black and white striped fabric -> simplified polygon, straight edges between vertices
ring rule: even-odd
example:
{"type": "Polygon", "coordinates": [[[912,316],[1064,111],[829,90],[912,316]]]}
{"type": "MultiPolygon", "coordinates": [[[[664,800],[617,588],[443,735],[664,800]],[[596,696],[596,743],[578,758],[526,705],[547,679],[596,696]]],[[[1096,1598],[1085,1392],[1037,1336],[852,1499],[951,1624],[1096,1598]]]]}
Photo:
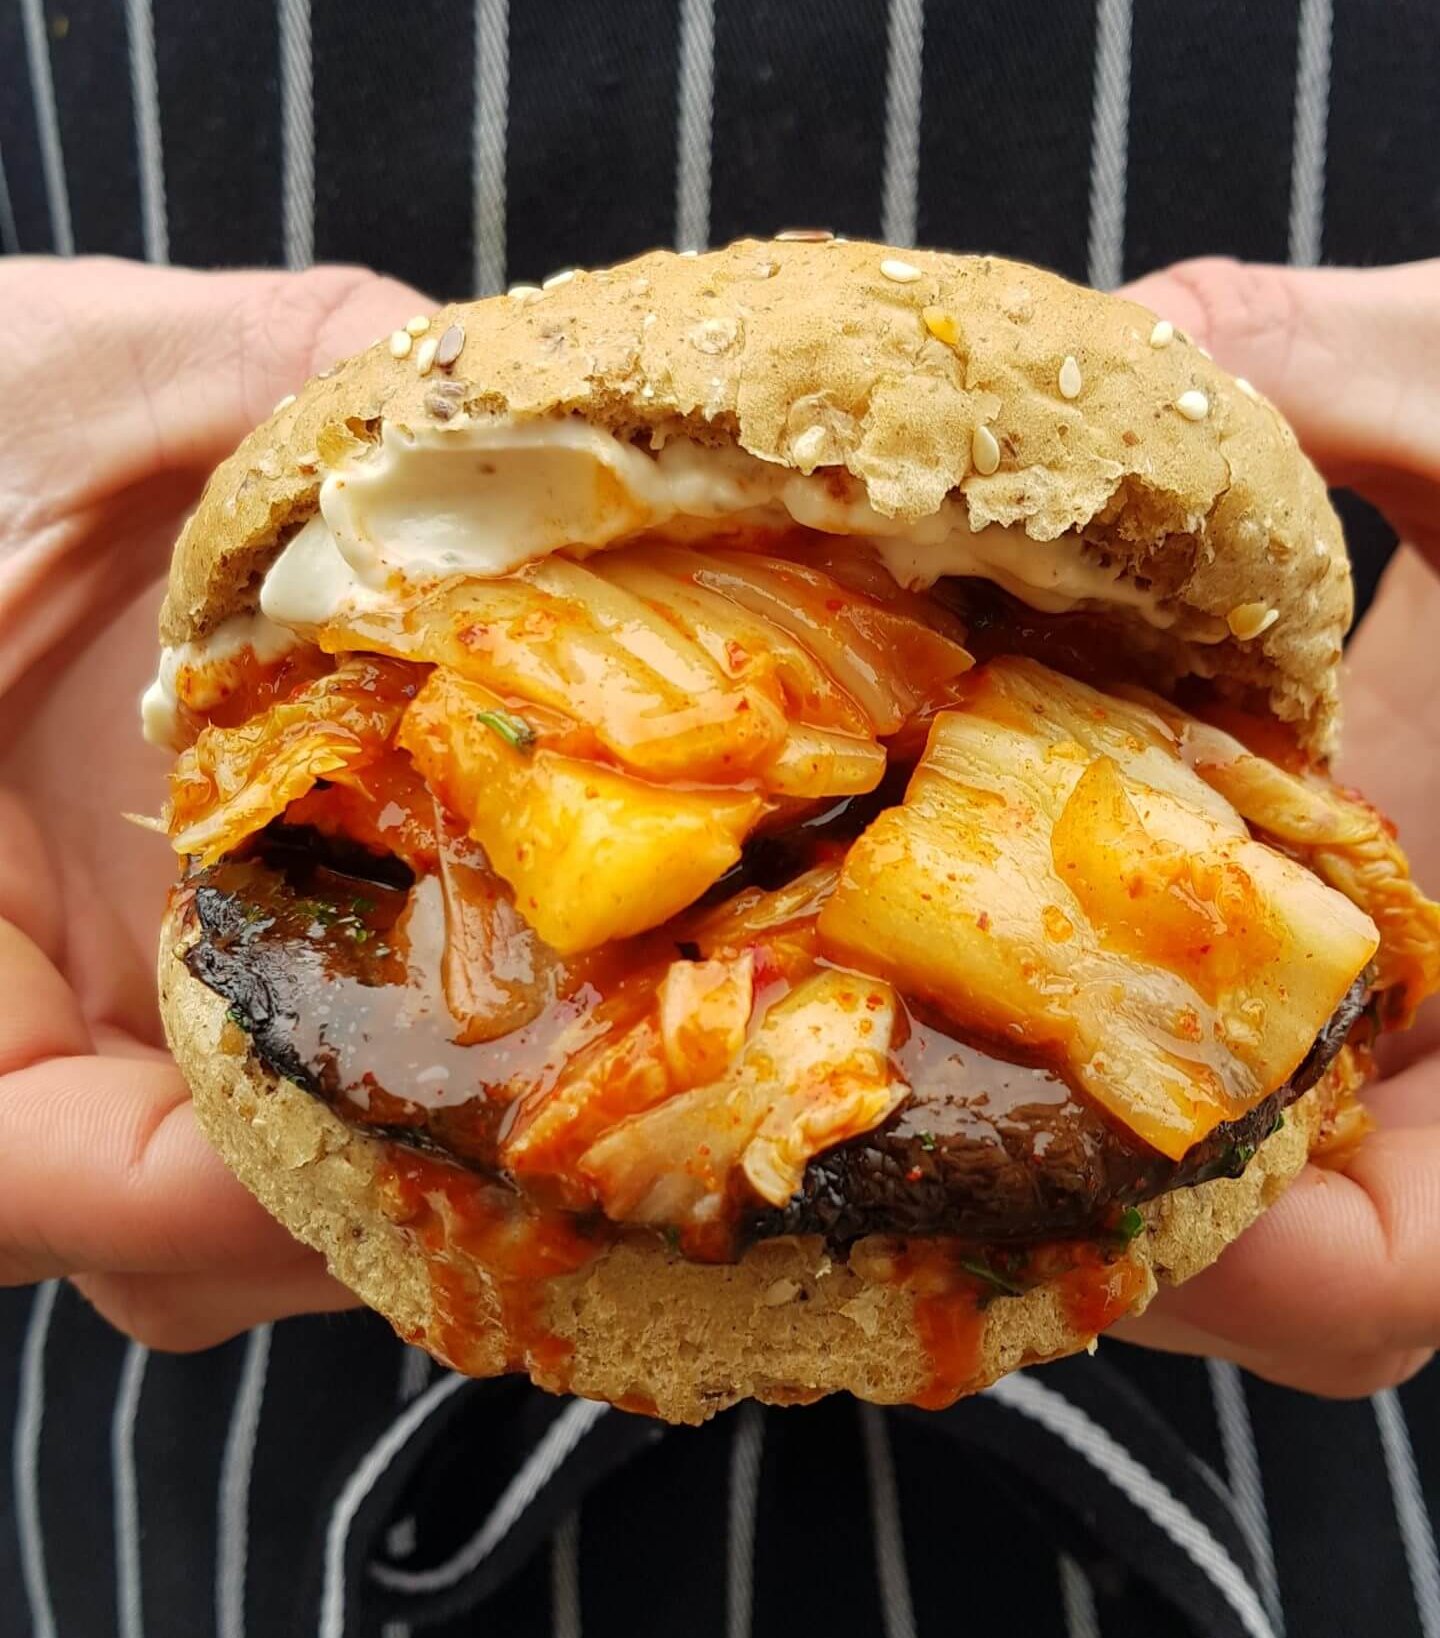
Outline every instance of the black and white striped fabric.
{"type": "MultiPolygon", "coordinates": [[[[1029,1373],[938,1416],[839,1402],[784,1413],[745,1406],[697,1432],[438,1371],[369,1316],[287,1322],[190,1359],[153,1355],[111,1333],[67,1286],[0,1292],[0,1441],[10,1456],[0,1491],[0,1631],[46,1638],[523,1635],[940,1634],[1440,1637],[1440,1375],[1355,1404],[1322,1404],[1209,1364],[1103,1345],[1098,1355],[1029,1373]]],[[[0,0],[0,243],[6,251],[106,252],[207,266],[361,259],[447,297],[671,242],[685,248],[794,224],[1016,254],[1106,286],[1188,253],[1372,263],[1440,253],[1440,21],[1430,0],[655,0],[230,0],[0,0]]],[[[1344,502],[1364,595],[1389,548],[1378,518],[1344,502]]]]}

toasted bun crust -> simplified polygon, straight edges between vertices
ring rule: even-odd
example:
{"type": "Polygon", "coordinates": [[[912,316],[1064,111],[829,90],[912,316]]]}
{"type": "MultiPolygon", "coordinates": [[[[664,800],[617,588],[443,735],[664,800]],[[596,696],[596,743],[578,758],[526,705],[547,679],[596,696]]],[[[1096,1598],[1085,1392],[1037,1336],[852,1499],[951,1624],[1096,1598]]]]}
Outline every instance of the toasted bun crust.
{"type": "MultiPolygon", "coordinates": [[[[827,1256],[818,1238],[761,1243],[733,1267],[689,1263],[654,1239],[637,1239],[616,1245],[584,1270],[551,1282],[544,1317],[548,1330],[574,1347],[561,1376],[532,1363],[531,1375],[543,1387],[631,1405],[644,1403],[669,1421],[698,1423],[746,1396],[777,1404],[806,1402],[842,1389],[878,1403],[908,1402],[922,1391],[931,1375],[908,1291],[867,1281],[827,1256]]],[[[409,1231],[386,1217],[378,1178],[389,1144],[350,1128],[319,1100],[260,1065],[219,997],[194,978],[175,953],[181,929],[169,921],[162,936],[159,976],[162,1011],[171,1048],[190,1086],[200,1126],[238,1177],[295,1236],[324,1254],[333,1273],[410,1340],[474,1375],[495,1375],[510,1367],[516,1344],[498,1318],[463,1361],[446,1359],[432,1306],[428,1254],[409,1231]]],[[[1143,1283],[1132,1313],[1143,1311],[1161,1280],[1178,1283],[1206,1266],[1280,1194],[1302,1165],[1343,1074],[1345,1057],[1291,1109],[1285,1125],[1262,1146],[1242,1177],[1179,1191],[1145,1207],[1147,1226],[1128,1248],[1143,1283]]],[[[987,1307],[977,1391],[1017,1367],[1080,1351],[1093,1339],[1070,1323],[1054,1289],[1042,1287],[987,1307]]],[[[493,1292],[485,1268],[452,1246],[449,1256],[470,1263],[484,1292],[493,1292]]]]}
{"type": "Polygon", "coordinates": [[[1336,668],[1353,604],[1343,538],[1322,482],[1282,418],[1179,335],[1167,346],[1151,345],[1154,314],[1020,263],[830,240],[822,243],[744,241],[694,259],[660,251],[534,295],[457,304],[435,315],[431,336],[460,325],[464,348],[450,370],[418,375],[416,358],[396,359],[383,340],[307,386],[217,469],[177,546],[160,629],[167,644],[193,638],[254,602],[259,579],[289,531],[314,512],[324,469],[389,420],[434,425],[461,410],[529,417],[572,412],[622,434],[663,426],[709,442],[735,441],[762,459],[792,466],[845,466],[883,515],[919,519],[958,490],[974,527],[1017,524],[1038,541],[1077,531],[1076,552],[1105,554],[1185,610],[1223,622],[1240,608],[1239,637],[1190,650],[1191,667],[1261,691],[1314,748],[1329,750],[1336,706],[1336,668]],[[984,423],[1002,450],[998,471],[982,476],[971,460],[973,430],[984,423]],[[1067,357],[1079,366],[1079,394],[1065,397],[1059,379],[1067,357]],[[1204,418],[1189,420],[1176,401],[1203,393],[1204,418]],[[1257,636],[1250,629],[1272,608],[1278,616],[1257,636]]]}

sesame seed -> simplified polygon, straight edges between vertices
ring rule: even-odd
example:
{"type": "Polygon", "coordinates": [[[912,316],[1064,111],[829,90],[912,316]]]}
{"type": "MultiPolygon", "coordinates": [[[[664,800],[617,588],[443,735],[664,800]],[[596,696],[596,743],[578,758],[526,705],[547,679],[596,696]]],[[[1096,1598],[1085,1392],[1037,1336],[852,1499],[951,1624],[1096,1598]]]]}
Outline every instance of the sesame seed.
{"type": "Polygon", "coordinates": [[[650,288],[650,281],[644,277],[636,277],[629,286],[630,294],[638,296],[647,293],[650,288]]]}
{"type": "Polygon", "coordinates": [[[465,344],[465,332],[459,324],[451,324],[444,332],[439,339],[434,363],[442,368],[447,368],[453,364],[459,356],[465,344]]]}
{"type": "Polygon", "coordinates": [[[957,318],[952,312],[939,307],[927,306],[922,315],[925,326],[930,335],[945,345],[953,347],[957,345],[959,340],[959,330],[957,318]]]}
{"type": "Polygon", "coordinates": [[[1236,377],[1235,384],[1242,394],[1254,401],[1259,401],[1259,394],[1252,384],[1244,377],[1236,377]]]}
{"type": "Polygon", "coordinates": [[[694,249],[687,249],[679,252],[680,257],[687,259],[693,259],[698,256],[698,250],[694,249]]]}
{"type": "Polygon", "coordinates": [[[1175,335],[1174,324],[1167,320],[1161,319],[1156,322],[1150,334],[1149,343],[1152,347],[1159,349],[1169,346],[1173,340],[1175,335]]]}
{"type": "Polygon", "coordinates": [[[560,271],[543,280],[541,286],[542,290],[548,291],[561,287],[575,278],[575,269],[569,269],[560,271]]]}
{"type": "Polygon", "coordinates": [[[1083,381],[1079,365],[1073,355],[1067,355],[1059,370],[1058,382],[1060,394],[1068,400],[1076,400],[1082,391],[1083,381]]]}
{"type": "Polygon", "coordinates": [[[519,283],[510,287],[507,293],[510,298],[522,302],[541,294],[541,289],[539,285],[519,283]]]}
{"type": "Polygon", "coordinates": [[[1251,602],[1232,607],[1227,616],[1227,623],[1232,634],[1241,641],[1251,640],[1265,632],[1279,620],[1279,610],[1259,602],[1251,602]]]}
{"type": "Polygon", "coordinates": [[[778,232],[774,237],[777,242],[793,242],[816,243],[829,241],[834,238],[833,232],[827,229],[805,228],[795,228],[778,232]]]}
{"type": "Polygon", "coordinates": [[[999,444],[989,427],[978,423],[972,432],[972,457],[976,470],[983,476],[990,476],[998,469],[1001,453],[999,444]]]}
{"type": "Polygon", "coordinates": [[[1314,552],[1317,557],[1324,558],[1329,555],[1328,547],[1325,541],[1321,539],[1316,539],[1314,543],[1314,552]]]}
{"type": "Polygon", "coordinates": [[[403,359],[408,355],[412,346],[412,338],[408,331],[403,329],[396,329],[389,338],[389,350],[396,359],[403,359]]]}
{"type": "Polygon", "coordinates": [[[1196,422],[1205,419],[1209,412],[1209,399],[1205,393],[1197,389],[1184,391],[1175,401],[1174,407],[1184,418],[1196,422]]]}
{"type": "Polygon", "coordinates": [[[427,411],[439,420],[449,420],[459,411],[464,402],[465,390],[461,383],[450,381],[441,381],[429,389],[424,400],[427,411]]]}
{"type": "Polygon", "coordinates": [[[1205,347],[1197,345],[1197,351],[1208,360],[1212,360],[1212,354],[1205,347]]]}
{"type": "Polygon", "coordinates": [[[647,329],[651,328],[657,321],[657,315],[653,312],[647,312],[642,319],[642,328],[647,329]]]}
{"type": "Polygon", "coordinates": [[[431,321],[427,315],[417,314],[407,321],[405,328],[412,337],[420,337],[429,329],[431,321]]]}
{"type": "Polygon", "coordinates": [[[701,352],[712,355],[723,353],[735,345],[739,335],[739,326],[736,320],[729,318],[712,318],[702,322],[688,333],[687,340],[701,352]]]}
{"type": "Polygon", "coordinates": [[[922,277],[921,270],[912,264],[896,258],[888,258],[881,261],[879,270],[886,279],[901,284],[916,283],[922,277]]]}
{"type": "Polygon", "coordinates": [[[432,336],[425,339],[421,342],[416,352],[416,367],[418,375],[423,377],[429,374],[434,364],[439,345],[439,339],[432,336]]]}
{"type": "Polygon", "coordinates": [[[797,466],[806,471],[811,471],[818,463],[825,446],[827,437],[826,429],[819,425],[812,425],[796,436],[791,442],[791,452],[797,466]]]}
{"type": "Polygon", "coordinates": [[[272,414],[278,414],[286,409],[296,401],[296,396],[293,392],[282,397],[273,407],[272,414]]]}

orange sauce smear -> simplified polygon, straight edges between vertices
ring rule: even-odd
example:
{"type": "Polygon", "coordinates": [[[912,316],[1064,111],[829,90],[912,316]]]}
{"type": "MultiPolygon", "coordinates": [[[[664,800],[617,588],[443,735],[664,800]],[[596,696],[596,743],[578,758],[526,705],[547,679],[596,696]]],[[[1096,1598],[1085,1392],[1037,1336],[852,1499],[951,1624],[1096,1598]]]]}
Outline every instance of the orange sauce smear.
{"type": "Polygon", "coordinates": [[[176,680],[176,688],[181,744],[191,745],[206,726],[238,727],[335,667],[332,657],[304,644],[272,660],[261,660],[248,648],[197,669],[183,668],[176,680]]]}
{"type": "Polygon", "coordinates": [[[526,1371],[538,1382],[557,1391],[566,1388],[573,1345],[550,1328],[546,1313],[551,1282],[585,1267],[609,1245],[609,1233],[562,1212],[544,1210],[501,1186],[451,1164],[393,1146],[379,1176],[384,1211],[391,1221],[407,1229],[424,1246],[431,1289],[431,1323],[406,1339],[443,1356],[457,1371],[489,1374],[494,1368],[495,1329],[503,1333],[506,1368],[526,1371]],[[483,1282],[476,1268],[485,1268],[489,1278],[483,1282]]]}
{"type": "MultiPolygon", "coordinates": [[[[929,1378],[910,1402],[923,1409],[944,1409],[980,1385],[987,1314],[992,1304],[1014,1300],[1015,1296],[997,1292],[991,1282],[963,1265],[984,1256],[974,1247],[943,1239],[903,1242],[903,1249],[884,1257],[874,1270],[887,1283],[913,1292],[915,1329],[928,1361],[929,1378]]],[[[1024,1277],[1017,1282],[1027,1288],[1048,1283],[1054,1290],[1066,1322],[1085,1338],[1097,1335],[1125,1316],[1146,1290],[1147,1278],[1144,1267],[1098,1243],[1066,1241],[1037,1246],[1024,1253],[1024,1277]]]]}
{"type": "Polygon", "coordinates": [[[1147,1283],[1146,1269],[1128,1258],[1109,1260],[1100,1246],[1081,1243],[1072,1248],[1076,1259],[1075,1266],[1058,1278],[1057,1288],[1062,1311],[1074,1329],[1088,1337],[1097,1335],[1122,1319],[1145,1292],[1147,1283]]]}

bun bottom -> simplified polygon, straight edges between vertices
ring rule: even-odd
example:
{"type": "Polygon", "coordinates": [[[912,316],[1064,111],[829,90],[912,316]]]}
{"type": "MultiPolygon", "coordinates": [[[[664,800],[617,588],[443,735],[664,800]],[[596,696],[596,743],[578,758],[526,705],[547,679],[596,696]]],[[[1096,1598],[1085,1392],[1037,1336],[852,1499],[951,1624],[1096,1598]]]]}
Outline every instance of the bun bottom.
{"type": "MultiPolygon", "coordinates": [[[[693,1264],[650,1235],[620,1240],[579,1271],[548,1282],[539,1319],[557,1345],[527,1354],[524,1337],[508,1332],[491,1272],[453,1244],[446,1255],[475,1288],[477,1313],[460,1351],[435,1303],[429,1255],[412,1231],[387,1216],[381,1178],[390,1144],[350,1128],[323,1103],[260,1064],[220,998],[192,976],[176,954],[178,929],[168,921],[162,933],[159,976],[162,1013],[170,1046],[191,1089],[199,1125],[240,1180],[295,1237],[324,1254],[333,1274],[391,1323],[402,1338],[425,1347],[443,1363],[481,1377],[523,1367],[541,1387],[643,1409],[673,1422],[699,1423],[745,1397],[776,1404],[804,1403],[841,1390],[880,1404],[923,1400],[935,1374],[913,1292],[832,1260],[817,1237],[758,1243],[734,1265],[693,1264]]],[[[1315,1088],[1300,1098],[1238,1179],[1215,1181],[1161,1197],[1142,1208],[1145,1225],[1118,1260],[1132,1315],[1143,1311],[1161,1282],[1180,1282],[1207,1266],[1280,1194],[1303,1165],[1326,1112],[1356,1072],[1344,1052],[1315,1088]]],[[[1089,1348],[1094,1338],[1054,1282],[989,1303],[977,1323],[975,1362],[964,1391],[978,1391],[1016,1368],[1089,1348]]]]}

